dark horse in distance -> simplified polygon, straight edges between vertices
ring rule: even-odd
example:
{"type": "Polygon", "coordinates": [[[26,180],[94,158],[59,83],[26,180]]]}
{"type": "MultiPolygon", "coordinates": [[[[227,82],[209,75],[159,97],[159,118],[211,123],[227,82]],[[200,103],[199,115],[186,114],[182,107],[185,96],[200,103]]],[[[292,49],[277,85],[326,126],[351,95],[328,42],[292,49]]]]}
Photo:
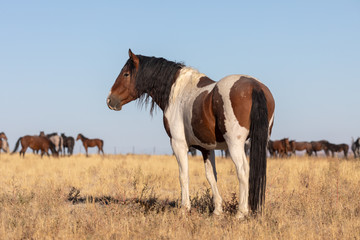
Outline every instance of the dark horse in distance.
{"type": "Polygon", "coordinates": [[[181,205],[189,211],[191,207],[189,192],[189,168],[187,151],[191,145],[202,153],[205,166],[205,174],[212,190],[215,209],[213,214],[222,214],[222,199],[218,191],[214,149],[228,149],[232,160],[235,165],[239,182],[239,205],[237,217],[242,219],[249,214],[249,206],[252,213],[260,212],[265,200],[266,176],[266,146],[272,128],[275,104],[273,97],[269,89],[262,83],[253,77],[245,75],[230,75],[216,82],[193,68],[161,58],[143,56],[133,54],[129,49],[129,58],[122,69],[111,89],[107,101],[108,107],[113,110],[121,110],[122,106],[134,100],[139,99],[140,103],[151,103],[150,114],[157,105],[163,112],[163,122],[166,132],[170,138],[171,145],[179,166],[179,177],[181,189],[181,205]],[[245,153],[244,146],[247,138],[251,138],[250,163],[248,163],[245,153]]]}
{"type": "Polygon", "coordinates": [[[65,156],[66,152],[65,154],[65,149],[67,148],[68,155],[71,156],[73,154],[74,144],[75,146],[75,141],[73,137],[69,136],[67,136],[63,133],[62,132],[61,136],[63,140],[63,155],[65,156]]]}
{"type": "Polygon", "coordinates": [[[25,135],[27,136],[20,137],[17,142],[16,141],[15,147],[12,153],[13,154],[16,152],[19,146],[19,143],[21,143],[22,148],[20,151],[20,157],[22,154],[24,158],[25,154],[25,153],[28,147],[29,147],[35,151],[41,151],[41,156],[42,158],[45,153],[49,156],[50,156],[48,152],[49,148],[51,151],[53,156],[57,157],[58,156],[58,152],[57,152],[54,144],[45,136],[35,136],[25,135]]]}
{"type": "Polygon", "coordinates": [[[101,151],[103,155],[104,153],[103,148],[104,142],[103,144],[103,140],[97,138],[93,139],[86,138],[86,137],[81,134],[78,134],[77,139],[75,140],[79,140],[79,138],[82,142],[86,152],[86,156],[88,157],[88,147],[95,147],[95,145],[98,149],[98,153],[99,155],[101,151]]]}

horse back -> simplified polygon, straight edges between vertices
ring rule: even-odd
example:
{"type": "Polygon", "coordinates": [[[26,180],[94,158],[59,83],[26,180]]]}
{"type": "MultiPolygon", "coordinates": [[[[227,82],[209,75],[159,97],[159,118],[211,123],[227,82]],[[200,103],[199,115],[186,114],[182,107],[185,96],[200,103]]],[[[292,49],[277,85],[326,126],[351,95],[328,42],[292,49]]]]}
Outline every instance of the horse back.
{"type": "Polygon", "coordinates": [[[97,146],[102,147],[103,145],[103,141],[100,139],[94,138],[96,139],[89,139],[87,143],[88,148],[89,147],[93,147],[97,146]]]}
{"type": "Polygon", "coordinates": [[[24,147],[29,147],[34,150],[39,150],[44,149],[42,150],[49,148],[50,144],[50,140],[46,137],[42,136],[33,136],[27,135],[21,138],[21,145],[24,147]]]}

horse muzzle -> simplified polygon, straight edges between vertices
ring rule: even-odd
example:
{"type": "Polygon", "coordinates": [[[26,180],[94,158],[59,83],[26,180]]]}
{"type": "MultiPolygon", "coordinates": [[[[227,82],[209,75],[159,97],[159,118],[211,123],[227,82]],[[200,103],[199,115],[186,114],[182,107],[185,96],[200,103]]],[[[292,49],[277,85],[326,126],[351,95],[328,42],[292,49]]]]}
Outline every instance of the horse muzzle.
{"type": "Polygon", "coordinates": [[[122,100],[118,98],[111,95],[109,95],[107,99],[107,104],[108,106],[111,110],[120,111],[122,107],[121,101],[122,100]]]}

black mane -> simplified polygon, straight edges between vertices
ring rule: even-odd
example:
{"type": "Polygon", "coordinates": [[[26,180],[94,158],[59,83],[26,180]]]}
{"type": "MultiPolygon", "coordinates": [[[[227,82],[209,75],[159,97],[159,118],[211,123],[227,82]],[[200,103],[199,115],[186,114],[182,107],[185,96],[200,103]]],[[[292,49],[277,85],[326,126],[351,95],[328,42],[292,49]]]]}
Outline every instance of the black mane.
{"type": "Polygon", "coordinates": [[[49,138],[58,134],[55,132],[53,133],[45,135],[49,138]]]}
{"type": "Polygon", "coordinates": [[[80,135],[81,138],[87,140],[85,139],[89,139],[82,134],[80,133],[77,135],[80,135]]]}
{"type": "Polygon", "coordinates": [[[139,58],[139,68],[137,72],[136,79],[135,87],[137,91],[139,98],[139,103],[147,105],[150,101],[150,97],[152,98],[151,103],[150,113],[152,114],[155,107],[155,103],[164,111],[168,105],[170,92],[171,88],[177,77],[179,71],[184,65],[180,63],[169,61],[163,58],[150,57],[139,55],[136,56],[139,58]]]}

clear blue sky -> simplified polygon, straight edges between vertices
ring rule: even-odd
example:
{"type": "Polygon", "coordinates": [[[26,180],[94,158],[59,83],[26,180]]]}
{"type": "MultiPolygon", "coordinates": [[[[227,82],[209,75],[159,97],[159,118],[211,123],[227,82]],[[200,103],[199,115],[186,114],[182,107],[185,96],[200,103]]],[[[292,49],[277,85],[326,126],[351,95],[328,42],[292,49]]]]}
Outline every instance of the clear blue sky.
{"type": "MultiPolygon", "coordinates": [[[[137,54],[160,57],[182,62],[197,69],[215,80],[234,73],[252,75],[267,85],[273,93],[276,101],[276,113],[272,139],[287,137],[298,140],[313,140],[326,139],[335,143],[351,143],[351,137],[360,137],[360,1],[346,1],[222,1],[117,1],[0,1],[0,131],[7,133],[11,150],[19,136],[37,134],[42,130],[46,132],[62,132],[75,137],[80,132],[90,138],[101,138],[105,140],[105,153],[126,153],[130,152],[163,154],[171,152],[169,141],[162,124],[162,113],[160,109],[151,117],[148,109],[139,108],[136,102],[130,103],[119,112],[108,110],[105,100],[115,79],[128,57],[127,52],[130,47],[137,54]]],[[[79,151],[81,143],[77,142],[74,150],[79,151]]]]}

